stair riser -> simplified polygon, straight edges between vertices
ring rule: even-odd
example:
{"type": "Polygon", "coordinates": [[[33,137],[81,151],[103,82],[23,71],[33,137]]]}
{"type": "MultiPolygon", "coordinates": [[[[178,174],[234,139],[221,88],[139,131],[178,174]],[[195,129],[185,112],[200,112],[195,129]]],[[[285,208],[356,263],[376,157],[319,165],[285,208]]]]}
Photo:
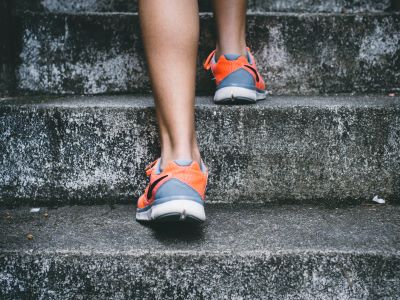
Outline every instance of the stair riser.
{"type": "MultiPolygon", "coordinates": [[[[336,12],[340,13],[345,12],[379,12],[386,11],[391,9],[391,0],[386,0],[379,1],[373,0],[365,0],[361,1],[347,0],[340,0],[316,1],[302,0],[298,1],[292,0],[248,0],[248,7],[249,11],[256,12],[281,11],[304,12],[336,12]]],[[[125,0],[91,0],[87,1],[75,0],[46,0],[42,1],[36,0],[20,0],[17,4],[19,9],[23,10],[27,9],[39,11],[64,12],[74,13],[75,12],[133,12],[137,11],[137,0],[133,0],[129,1],[125,0]]],[[[212,4],[210,0],[200,0],[199,5],[200,11],[212,11],[212,4]]]]}
{"type": "MultiPolygon", "coordinates": [[[[361,15],[270,15],[252,15],[248,17],[248,42],[256,56],[261,72],[265,77],[271,91],[276,94],[306,94],[304,95],[347,92],[351,93],[399,91],[400,57],[400,14],[361,15]]],[[[86,94],[141,92],[150,92],[150,85],[146,69],[137,15],[29,15],[23,17],[20,62],[17,72],[17,87],[20,92],[69,93],[86,94]]],[[[200,67],[200,63],[214,47],[213,36],[213,21],[211,15],[202,15],[201,20],[202,27],[197,75],[197,90],[199,94],[212,94],[214,87],[209,75],[200,67]]]]}
{"type": "Polygon", "coordinates": [[[111,255],[94,254],[68,255],[54,253],[50,254],[20,254],[4,253],[0,255],[0,269],[5,270],[0,286],[1,294],[11,298],[32,297],[51,299],[72,299],[88,297],[122,299],[130,298],[141,299],[221,299],[225,297],[231,299],[257,299],[261,298],[276,299],[337,299],[396,298],[400,292],[400,258],[396,256],[336,253],[327,254],[309,253],[301,253],[294,255],[260,253],[218,254],[201,253],[197,254],[161,253],[141,253],[125,256],[117,254],[111,255]]]}
{"type": "MultiPolygon", "coordinates": [[[[326,106],[294,106],[271,106],[231,107],[199,106],[196,113],[199,142],[205,161],[210,169],[210,180],[208,188],[208,201],[229,203],[242,202],[308,203],[330,204],[355,203],[365,200],[370,201],[375,194],[393,202],[400,202],[400,111],[398,107],[326,106]]],[[[143,168],[160,154],[153,107],[78,107],[3,106],[0,111],[0,149],[3,157],[0,172],[0,198],[2,204],[42,204],[51,205],[74,203],[90,203],[131,202],[139,196],[145,187],[146,181],[143,168]]]]}

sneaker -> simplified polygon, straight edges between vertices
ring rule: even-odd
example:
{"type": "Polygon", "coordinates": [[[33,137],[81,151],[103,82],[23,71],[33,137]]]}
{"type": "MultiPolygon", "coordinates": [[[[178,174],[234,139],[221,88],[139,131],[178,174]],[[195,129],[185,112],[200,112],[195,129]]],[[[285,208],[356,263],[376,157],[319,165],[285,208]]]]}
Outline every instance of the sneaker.
{"type": "Polygon", "coordinates": [[[137,205],[136,219],[139,221],[176,221],[201,222],[205,220],[204,202],[208,173],[207,169],[202,162],[201,167],[197,162],[190,160],[180,160],[170,161],[162,171],[160,168],[161,159],[158,159],[146,168],[146,174],[150,177],[150,182],[144,193],[139,199],[137,205]]]}
{"type": "Polygon", "coordinates": [[[255,60],[251,53],[249,48],[247,48],[247,56],[243,56],[235,54],[227,54],[221,55],[217,62],[215,59],[215,50],[209,55],[203,65],[206,70],[211,70],[212,73],[216,82],[216,90],[214,98],[214,102],[218,104],[241,104],[256,103],[257,100],[266,99],[266,88],[265,83],[256,66],[255,60]]]}

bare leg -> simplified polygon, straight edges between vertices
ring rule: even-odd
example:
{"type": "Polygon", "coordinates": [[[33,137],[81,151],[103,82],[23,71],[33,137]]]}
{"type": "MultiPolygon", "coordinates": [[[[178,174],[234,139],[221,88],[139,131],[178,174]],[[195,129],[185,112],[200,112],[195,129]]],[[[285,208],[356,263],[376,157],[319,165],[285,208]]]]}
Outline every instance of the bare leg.
{"type": "Polygon", "coordinates": [[[200,155],[197,144],[194,123],[194,107],[196,66],[199,31],[198,5],[197,0],[139,0],[139,11],[141,27],[156,106],[156,112],[160,133],[162,154],[162,168],[169,160],[182,159],[190,159],[200,162],[200,155]]]}
{"type": "Polygon", "coordinates": [[[245,34],[246,26],[246,20],[247,0],[214,0],[214,12],[217,30],[217,38],[216,55],[217,59],[221,54],[235,54],[246,55],[246,38],[245,34]]]}

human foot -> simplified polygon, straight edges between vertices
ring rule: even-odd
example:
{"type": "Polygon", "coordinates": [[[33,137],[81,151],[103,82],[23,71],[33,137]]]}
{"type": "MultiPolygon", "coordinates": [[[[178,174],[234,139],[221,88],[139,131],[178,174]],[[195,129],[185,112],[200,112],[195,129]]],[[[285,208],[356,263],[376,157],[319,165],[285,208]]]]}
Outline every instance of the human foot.
{"type": "Polygon", "coordinates": [[[146,174],[150,177],[150,182],[144,193],[139,199],[137,205],[136,219],[139,221],[175,221],[202,222],[206,219],[204,208],[205,192],[207,181],[208,173],[207,169],[203,163],[199,164],[191,160],[179,160],[169,161],[164,169],[160,169],[161,159],[158,159],[146,168],[146,174]]]}
{"type": "Polygon", "coordinates": [[[216,91],[214,97],[214,102],[218,104],[245,104],[256,103],[257,100],[266,99],[266,88],[265,83],[257,68],[254,58],[251,53],[248,47],[246,56],[235,54],[223,54],[216,61],[215,54],[215,50],[209,55],[204,64],[204,68],[211,71],[216,81],[216,91]]]}

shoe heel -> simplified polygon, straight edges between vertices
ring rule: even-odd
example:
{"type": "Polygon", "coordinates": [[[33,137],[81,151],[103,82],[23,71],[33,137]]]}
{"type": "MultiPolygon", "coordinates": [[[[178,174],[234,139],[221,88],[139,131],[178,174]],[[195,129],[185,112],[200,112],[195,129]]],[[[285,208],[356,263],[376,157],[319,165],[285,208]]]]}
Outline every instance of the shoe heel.
{"type": "Polygon", "coordinates": [[[151,215],[151,219],[157,221],[178,221],[199,222],[203,222],[206,218],[205,214],[204,205],[192,200],[182,199],[172,199],[160,204],[153,205],[151,215]]]}
{"type": "Polygon", "coordinates": [[[214,97],[214,102],[217,103],[243,103],[241,104],[250,103],[256,103],[258,97],[257,96],[257,92],[254,90],[249,89],[241,87],[229,86],[231,87],[226,87],[218,89],[215,94],[214,97]]]}

